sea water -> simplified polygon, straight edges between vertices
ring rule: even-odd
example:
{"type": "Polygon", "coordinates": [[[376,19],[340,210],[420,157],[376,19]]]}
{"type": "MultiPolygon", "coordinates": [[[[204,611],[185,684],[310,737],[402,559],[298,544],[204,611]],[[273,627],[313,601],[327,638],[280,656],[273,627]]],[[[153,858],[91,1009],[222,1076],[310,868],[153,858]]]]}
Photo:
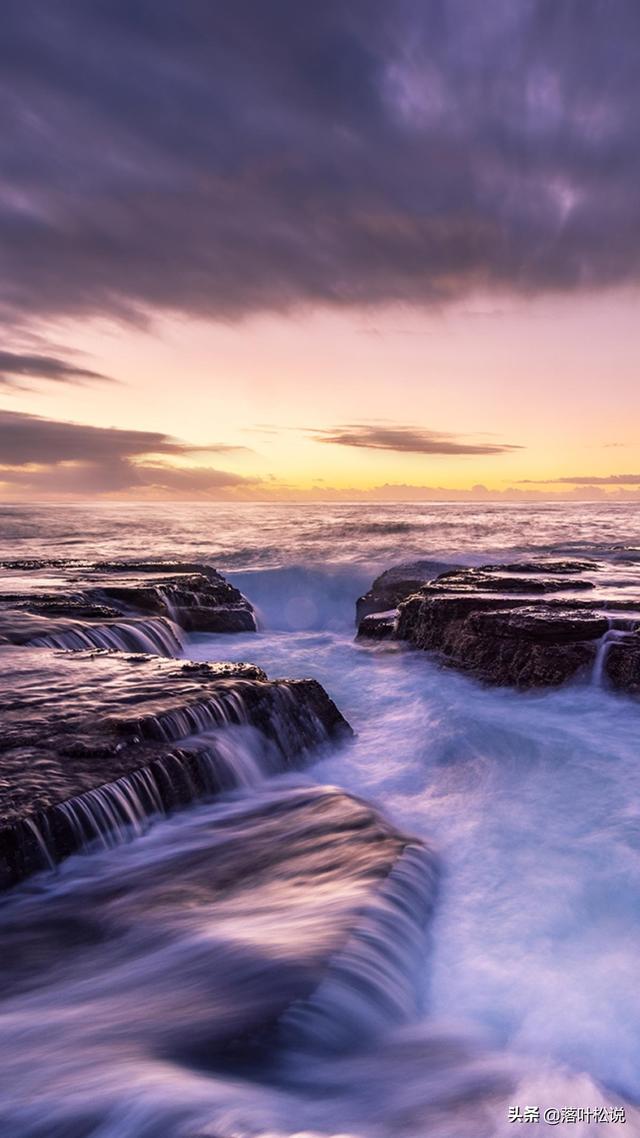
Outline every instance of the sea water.
{"type": "MultiPolygon", "coordinates": [[[[209,830],[239,808],[236,799],[195,807],[158,824],[124,849],[73,857],[58,872],[27,883],[7,898],[3,920],[32,943],[54,907],[60,927],[58,954],[44,954],[38,986],[0,1005],[1,1055],[9,1079],[2,1134],[19,1138],[241,1138],[245,1135],[472,1138],[513,1133],[509,1107],[581,1108],[626,1102],[625,1126],[574,1120],[555,1127],[558,1134],[640,1133],[634,1103],[640,1102],[640,705],[587,678],[557,691],[526,693],[487,688],[399,645],[354,642],[354,601],[382,568],[419,557],[468,563],[534,554],[597,556],[633,572],[640,556],[640,525],[633,505],[450,506],[233,506],[3,508],[3,556],[172,557],[212,562],[255,603],[261,624],[258,634],[189,637],[182,651],[191,659],[250,659],[274,677],[317,677],[353,726],[358,738],[304,772],[268,780],[268,794],[291,795],[303,785],[332,784],[366,798],[399,828],[435,847],[441,868],[438,903],[423,958],[415,965],[420,1011],[415,1020],[339,1057],[316,1059],[311,1070],[293,1052],[269,1078],[206,1072],[168,1061],[147,1044],[176,998],[186,1009],[180,1033],[198,1032],[198,1007],[208,960],[206,937],[190,928],[163,957],[164,926],[182,922],[179,852],[210,840],[209,830]],[[157,945],[96,940],[78,975],[65,974],[65,928],[73,932],[74,914],[93,905],[116,884],[133,915],[140,892],[159,871],[168,891],[157,945]],[[128,1008],[139,1026],[127,1027],[128,1008]]],[[[242,986],[231,968],[227,999],[238,999],[242,986]]],[[[260,783],[244,788],[239,798],[267,793],[260,783]]]]}

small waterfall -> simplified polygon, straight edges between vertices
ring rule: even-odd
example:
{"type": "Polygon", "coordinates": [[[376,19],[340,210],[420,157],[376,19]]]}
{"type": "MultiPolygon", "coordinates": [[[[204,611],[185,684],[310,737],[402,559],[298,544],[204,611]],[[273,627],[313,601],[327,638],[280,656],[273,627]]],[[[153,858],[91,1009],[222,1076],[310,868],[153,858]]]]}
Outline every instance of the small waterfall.
{"type": "Polygon", "coordinates": [[[319,684],[311,680],[262,683],[258,681],[228,683],[206,700],[145,717],[114,720],[113,727],[127,740],[122,744],[155,742],[162,753],[127,774],[0,829],[0,889],[48,867],[75,852],[98,843],[104,846],[115,845],[147,830],[153,816],[164,815],[201,799],[262,781],[265,777],[303,766],[308,755],[337,734],[350,734],[350,729],[319,684]]]}
{"type": "Polygon", "coordinates": [[[331,707],[322,688],[313,680],[268,683],[236,681],[203,700],[126,722],[127,734],[132,731],[143,739],[172,743],[221,728],[252,725],[277,747],[279,753],[286,761],[326,742],[333,725],[321,718],[315,707],[316,698],[321,695],[324,712],[331,707]]]}
{"type": "Polygon", "coordinates": [[[8,884],[34,872],[54,868],[55,864],[70,854],[95,847],[112,848],[146,832],[155,818],[169,815],[176,809],[217,794],[261,782],[268,770],[270,756],[266,745],[251,733],[245,739],[215,739],[187,741],[185,748],[158,758],[145,767],[69,799],[35,815],[21,819],[11,830],[0,834],[0,845],[9,864],[9,878],[0,884],[8,884]],[[7,855],[8,844],[14,848],[7,855]]]}
{"type": "Polygon", "coordinates": [[[633,629],[622,629],[614,627],[614,618],[608,617],[608,629],[598,642],[591,678],[591,685],[600,688],[605,685],[605,672],[607,655],[612,644],[625,638],[632,634],[633,629]]]}
{"type": "Polygon", "coordinates": [[[51,855],[41,832],[37,824],[30,817],[24,818],[24,823],[33,836],[43,859],[43,868],[54,869],[55,863],[51,855]]]}
{"type": "MultiPolygon", "coordinates": [[[[154,590],[160,602],[166,610],[172,622],[180,626],[180,611],[179,606],[173,597],[177,589],[168,585],[156,585],[154,590]]],[[[193,594],[192,604],[195,606],[199,602],[199,598],[195,599],[197,594],[193,594]]]]}
{"type": "Polygon", "coordinates": [[[135,730],[140,737],[147,740],[155,740],[170,743],[222,727],[242,724],[248,721],[247,712],[240,693],[232,689],[206,699],[153,715],[146,716],[136,721],[135,730]]]}
{"type": "Polygon", "coordinates": [[[421,998],[418,982],[425,956],[427,923],[435,902],[437,880],[436,857],[430,849],[416,843],[407,846],[374,898],[363,910],[345,946],[331,961],[325,978],[311,997],[291,1006],[280,1021],[278,1039],[287,1049],[326,1052],[342,1051],[389,1028],[412,1020],[419,1014],[421,998]]]}
{"type": "Polygon", "coordinates": [[[30,642],[32,645],[75,650],[96,648],[149,654],[172,658],[177,658],[182,654],[183,648],[180,631],[175,624],[163,617],[158,617],[100,625],[88,625],[72,627],[59,632],[36,637],[30,642]]]}

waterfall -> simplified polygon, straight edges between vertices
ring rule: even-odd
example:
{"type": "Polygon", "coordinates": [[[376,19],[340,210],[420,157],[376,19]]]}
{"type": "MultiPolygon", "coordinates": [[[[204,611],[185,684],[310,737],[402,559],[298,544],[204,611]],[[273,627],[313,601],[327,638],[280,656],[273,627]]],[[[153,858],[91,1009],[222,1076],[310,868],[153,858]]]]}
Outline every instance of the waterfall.
{"type": "Polygon", "coordinates": [[[216,729],[250,724],[258,728],[266,738],[275,744],[281,756],[288,760],[326,741],[329,733],[327,725],[316,712],[314,705],[316,693],[324,693],[314,680],[262,683],[255,681],[248,682],[236,681],[202,700],[136,719],[123,721],[127,729],[145,740],[172,743],[216,729]]]}
{"type": "Polygon", "coordinates": [[[181,656],[183,648],[180,630],[173,622],[163,617],[156,617],[102,625],[98,624],[73,627],[37,637],[30,641],[31,645],[75,650],[96,648],[149,654],[173,658],[181,656]]]}
{"type": "Polygon", "coordinates": [[[0,834],[0,844],[6,851],[9,833],[13,839],[12,861],[15,872],[9,875],[16,880],[33,872],[54,868],[56,863],[70,854],[95,847],[112,848],[146,832],[155,818],[168,815],[174,810],[201,799],[245,786],[258,784],[273,765],[273,758],[263,740],[256,740],[252,732],[244,739],[208,739],[197,747],[195,739],[183,749],[161,756],[147,765],[113,781],[92,789],[17,822],[12,830],[0,834]]]}
{"type": "Polygon", "coordinates": [[[311,997],[291,1006],[280,1021],[279,1038],[287,1049],[327,1052],[344,1050],[391,1027],[416,1018],[420,1011],[421,994],[417,982],[425,955],[426,927],[435,902],[437,875],[435,855],[429,848],[416,843],[407,846],[372,900],[363,910],[343,949],[331,960],[324,979],[311,997]]]}
{"type": "Polygon", "coordinates": [[[608,617],[608,629],[598,642],[591,678],[592,686],[600,688],[605,685],[605,672],[607,655],[613,643],[624,639],[633,633],[633,628],[620,629],[614,627],[614,618],[608,617]]]}
{"type": "Polygon", "coordinates": [[[259,681],[227,683],[205,700],[138,718],[119,718],[112,726],[124,739],[116,748],[148,743],[133,771],[17,821],[0,830],[0,889],[45,868],[73,853],[98,843],[104,846],[117,844],[145,831],[155,816],[164,815],[207,797],[260,782],[265,777],[303,766],[308,755],[337,734],[348,734],[350,730],[320,686],[314,680],[263,683],[259,681]],[[143,753],[157,753],[145,762],[143,753]]]}
{"type": "Polygon", "coordinates": [[[167,586],[156,585],[155,591],[161,604],[165,607],[171,621],[178,625],[180,624],[180,617],[179,608],[174,600],[173,595],[174,590],[167,586]]]}
{"type": "Polygon", "coordinates": [[[231,689],[197,702],[156,714],[146,716],[136,721],[135,728],[136,734],[145,739],[171,743],[221,727],[246,723],[248,718],[241,694],[231,689]]]}

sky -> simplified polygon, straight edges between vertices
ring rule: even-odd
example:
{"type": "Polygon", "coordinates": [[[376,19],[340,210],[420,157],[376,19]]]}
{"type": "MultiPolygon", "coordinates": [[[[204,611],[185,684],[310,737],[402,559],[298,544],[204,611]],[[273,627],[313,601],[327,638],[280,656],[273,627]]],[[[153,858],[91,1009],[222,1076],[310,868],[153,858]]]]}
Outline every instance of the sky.
{"type": "Polygon", "coordinates": [[[640,321],[640,7],[635,0],[328,0],[319,5],[273,0],[3,0],[0,63],[0,498],[6,501],[74,499],[382,500],[640,499],[640,321]]]}

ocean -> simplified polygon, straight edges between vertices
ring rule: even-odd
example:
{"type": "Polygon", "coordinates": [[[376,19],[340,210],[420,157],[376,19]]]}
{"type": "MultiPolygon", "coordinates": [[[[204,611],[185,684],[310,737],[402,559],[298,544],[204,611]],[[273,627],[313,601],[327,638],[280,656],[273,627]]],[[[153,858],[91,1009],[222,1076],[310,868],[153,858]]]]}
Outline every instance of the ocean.
{"type": "MultiPolygon", "coordinates": [[[[0,507],[0,558],[173,558],[213,564],[250,599],[259,615],[258,633],[189,635],[183,654],[192,660],[250,660],[273,677],[316,677],[357,732],[355,742],[324,753],[312,767],[266,779],[251,762],[251,739],[236,740],[247,774],[243,788],[160,821],[119,849],[86,852],[14,889],[4,900],[0,922],[17,952],[41,953],[38,986],[0,999],[0,1066],[7,1080],[0,1107],[2,1138],[450,1138],[497,1138],[514,1132],[511,1110],[547,1111],[573,1109],[577,1117],[547,1122],[560,1134],[640,1133],[640,704],[588,678],[553,691],[493,690],[437,664],[426,653],[354,641],[354,602],[383,568],[420,558],[467,566],[531,555],[594,556],[632,574],[640,570],[640,512],[635,504],[173,504],[0,507]],[[388,992],[408,969],[416,1006],[404,1021],[363,1018],[353,994],[344,991],[338,1018],[349,1042],[322,1051],[291,1046],[271,1068],[194,1059],[190,1039],[201,1038],[203,1018],[224,1019],[259,996],[233,955],[220,956],[221,942],[264,954],[286,917],[280,897],[263,898],[248,941],[243,915],[252,908],[251,896],[217,910],[183,874],[187,854],[206,853],[221,827],[250,842],[247,807],[275,799],[290,802],[329,784],[373,804],[398,829],[429,844],[442,867],[427,946],[389,965],[388,992]],[[93,922],[96,937],[65,965],[79,915],[93,922]],[[624,1130],[585,1115],[626,1105],[624,1130]],[[207,978],[218,967],[225,981],[213,996],[207,978]],[[111,936],[100,926],[108,908],[111,936]]],[[[295,969],[296,927],[285,932],[290,971],[295,969]]]]}

